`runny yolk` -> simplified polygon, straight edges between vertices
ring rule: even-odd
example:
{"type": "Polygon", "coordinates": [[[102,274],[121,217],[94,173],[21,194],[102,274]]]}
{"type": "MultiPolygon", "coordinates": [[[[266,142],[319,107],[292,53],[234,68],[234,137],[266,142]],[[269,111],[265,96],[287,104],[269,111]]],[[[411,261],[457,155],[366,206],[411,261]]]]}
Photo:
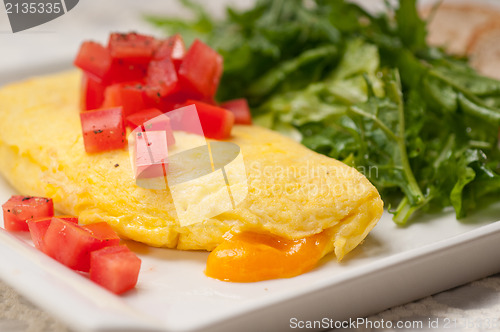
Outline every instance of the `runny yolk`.
{"type": "Polygon", "coordinates": [[[294,240],[287,239],[277,236],[246,231],[233,235],[213,250],[207,259],[206,275],[210,277],[225,281],[240,282],[252,282],[264,280],[297,276],[314,268],[323,255],[327,242],[326,232],[294,240]]]}

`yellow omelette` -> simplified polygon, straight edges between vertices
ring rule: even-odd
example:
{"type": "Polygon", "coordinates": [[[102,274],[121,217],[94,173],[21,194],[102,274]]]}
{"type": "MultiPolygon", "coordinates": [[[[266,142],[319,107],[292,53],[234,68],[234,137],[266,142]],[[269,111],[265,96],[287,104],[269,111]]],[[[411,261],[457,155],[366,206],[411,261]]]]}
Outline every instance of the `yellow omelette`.
{"type": "MultiPolygon", "coordinates": [[[[234,126],[230,141],[240,146],[245,167],[248,189],[247,196],[233,208],[194,224],[180,224],[170,190],[149,189],[136,185],[127,149],[87,155],[84,148],[79,113],[80,73],[73,71],[49,76],[36,78],[4,87],[0,91],[0,172],[21,194],[41,196],[53,198],[56,209],[65,214],[77,215],[82,224],[106,221],[123,237],[153,246],[192,250],[212,250],[231,237],[227,235],[245,232],[268,235],[284,241],[295,241],[322,235],[314,241],[323,245],[320,256],[333,251],[339,260],[361,243],[380,218],[383,210],[383,203],[375,187],[358,171],[338,161],[316,153],[277,133],[257,126],[234,126]]],[[[210,191],[213,187],[209,180],[199,182],[188,189],[200,193],[210,191]]]]}

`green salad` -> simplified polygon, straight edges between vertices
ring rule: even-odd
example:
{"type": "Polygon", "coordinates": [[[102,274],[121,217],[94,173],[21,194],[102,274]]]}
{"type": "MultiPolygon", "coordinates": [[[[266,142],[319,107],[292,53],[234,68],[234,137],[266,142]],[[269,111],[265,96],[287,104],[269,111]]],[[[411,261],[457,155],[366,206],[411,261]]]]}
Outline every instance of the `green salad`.
{"type": "Polygon", "coordinates": [[[226,17],[223,21],[211,18],[201,6],[186,0],[182,3],[193,11],[195,19],[189,21],[166,17],[146,17],[149,21],[169,33],[179,32],[187,39],[201,38],[224,56],[224,72],[218,93],[219,101],[243,97],[248,99],[256,123],[279,131],[300,141],[312,150],[340,160],[362,171],[377,188],[398,225],[406,225],[416,212],[437,212],[452,206],[458,219],[500,198],[500,154],[498,136],[500,121],[500,82],[480,75],[468,66],[467,59],[454,57],[426,43],[426,22],[419,17],[415,0],[400,1],[397,7],[386,4],[387,10],[377,14],[369,13],[359,6],[343,0],[258,0],[253,8],[241,12],[228,7],[226,17]]]}

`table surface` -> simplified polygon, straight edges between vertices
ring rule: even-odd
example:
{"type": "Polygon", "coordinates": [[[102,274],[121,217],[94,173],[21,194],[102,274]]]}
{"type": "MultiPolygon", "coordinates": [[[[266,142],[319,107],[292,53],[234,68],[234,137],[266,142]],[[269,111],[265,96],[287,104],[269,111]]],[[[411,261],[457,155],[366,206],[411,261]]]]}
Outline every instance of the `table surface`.
{"type": "MultiPolygon", "coordinates": [[[[146,1],[126,0],[82,0],[74,9],[65,15],[51,22],[24,32],[12,35],[5,11],[0,10],[0,85],[7,82],[13,74],[20,78],[56,69],[71,66],[70,61],[82,40],[86,39],[90,36],[99,41],[106,41],[109,31],[129,31],[133,30],[156,34],[160,34],[141,19],[141,14],[188,15],[175,0],[150,0],[146,1]],[[32,55],[36,53],[36,61],[32,55]]],[[[414,329],[420,331],[432,330],[432,324],[438,320],[441,328],[447,326],[449,331],[500,331],[500,273],[408,304],[389,309],[367,318],[375,324],[366,324],[364,328],[349,329],[355,331],[392,331],[388,328],[377,328],[376,322],[389,321],[421,322],[423,328],[414,329]]],[[[69,331],[66,326],[29,302],[0,280],[0,331],[10,332],[27,331],[49,331],[60,332],[69,331]]],[[[211,0],[209,9],[216,15],[222,15],[224,6],[229,0],[211,0]]],[[[254,0],[231,1],[238,7],[246,7],[254,0]]]]}

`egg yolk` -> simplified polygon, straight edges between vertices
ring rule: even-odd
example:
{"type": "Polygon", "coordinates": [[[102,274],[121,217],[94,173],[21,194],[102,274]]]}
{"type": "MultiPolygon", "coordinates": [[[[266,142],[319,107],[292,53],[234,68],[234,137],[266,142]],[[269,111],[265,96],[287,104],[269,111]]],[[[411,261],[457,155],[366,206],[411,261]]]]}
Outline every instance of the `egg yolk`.
{"type": "Polygon", "coordinates": [[[326,232],[294,240],[290,240],[274,235],[245,231],[231,236],[212,251],[207,260],[206,275],[219,280],[235,282],[252,282],[264,280],[297,276],[314,268],[323,255],[328,239],[326,232]]]}

